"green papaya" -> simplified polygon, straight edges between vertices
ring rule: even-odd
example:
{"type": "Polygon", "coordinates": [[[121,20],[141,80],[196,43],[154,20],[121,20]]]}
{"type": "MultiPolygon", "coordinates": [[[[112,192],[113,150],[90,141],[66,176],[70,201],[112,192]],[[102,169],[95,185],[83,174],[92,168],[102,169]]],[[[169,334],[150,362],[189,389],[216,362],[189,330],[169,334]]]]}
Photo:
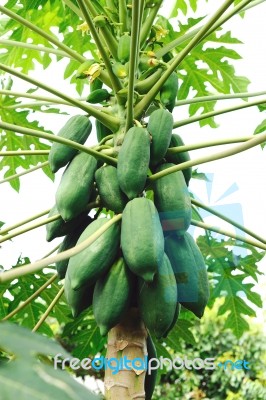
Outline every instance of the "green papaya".
{"type": "Polygon", "coordinates": [[[125,313],[128,310],[132,293],[134,280],[132,274],[126,265],[123,257],[121,257],[115,261],[109,271],[98,279],[95,286],[93,297],[93,313],[102,336],[105,336],[111,328],[118,324],[125,313]]]}
{"type": "Polygon", "coordinates": [[[95,174],[95,178],[100,197],[101,202],[106,208],[111,210],[117,213],[121,213],[128,201],[127,197],[121,190],[118,181],[117,173],[117,169],[110,165],[105,165],[97,170],[95,174]]]}
{"type": "Polygon", "coordinates": [[[100,88],[102,89],[97,89],[90,93],[86,100],[88,102],[92,104],[95,104],[100,103],[109,99],[110,95],[108,91],[109,90],[104,89],[100,88]]]}
{"type": "MultiPolygon", "coordinates": [[[[92,129],[92,125],[88,117],[84,115],[77,115],[70,118],[64,126],[60,130],[57,136],[74,141],[80,144],[84,144],[89,136],[92,129]]],[[[61,168],[68,164],[79,151],[67,145],[61,144],[62,143],[53,142],[49,153],[48,160],[51,169],[53,173],[57,172],[61,168]]]]}
{"type": "MultiPolygon", "coordinates": [[[[153,369],[150,371],[150,375],[147,371],[146,373],[145,380],[145,400],[152,400],[152,396],[156,385],[157,371],[157,369],[153,369]]],[[[147,344],[148,362],[153,359],[157,359],[157,353],[156,348],[154,344],[150,335],[148,335],[147,338],[147,344]]]]}
{"type": "Polygon", "coordinates": [[[101,89],[103,85],[103,83],[99,78],[95,78],[91,83],[90,81],[90,91],[91,93],[96,90],[101,89]]]}
{"type": "Polygon", "coordinates": [[[92,305],[93,293],[93,286],[88,287],[86,286],[82,287],[77,290],[73,290],[71,286],[71,282],[67,272],[66,274],[64,284],[64,291],[67,302],[71,309],[73,317],[76,318],[83,311],[88,308],[92,305]]]}
{"type": "Polygon", "coordinates": [[[169,146],[172,134],[173,124],[174,123],[172,114],[168,111],[164,109],[159,109],[152,112],[150,116],[148,124],[147,129],[150,134],[152,138],[150,153],[150,165],[153,166],[157,165],[164,157],[169,146]]]}
{"type": "Polygon", "coordinates": [[[177,75],[174,71],[162,86],[160,92],[160,100],[163,105],[171,112],[172,112],[175,106],[176,98],[177,98],[178,86],[178,79],[177,75]]]}
{"type": "Polygon", "coordinates": [[[194,313],[197,317],[201,318],[203,316],[205,308],[209,298],[209,286],[207,273],[204,259],[199,249],[192,236],[186,232],[183,237],[178,237],[174,234],[167,237],[165,241],[165,251],[169,258],[175,275],[178,291],[178,300],[181,304],[183,306],[194,313]]]}
{"type": "Polygon", "coordinates": [[[164,238],[159,218],[158,213],[152,201],[146,198],[135,198],[135,199],[127,203],[122,215],[121,242],[122,251],[127,264],[133,273],[141,277],[148,282],[152,281],[162,262],[164,251],[164,238]]]}
{"type": "MultiPolygon", "coordinates": [[[[120,242],[120,223],[118,220],[84,250],[70,258],[67,270],[71,281],[72,290],[76,290],[85,285],[93,285],[99,278],[102,274],[106,273],[113,263],[117,255],[120,242]]],[[[92,222],[83,232],[79,238],[77,245],[87,239],[108,222],[108,218],[101,218],[92,222]]]]}
{"type": "Polygon", "coordinates": [[[96,119],[95,125],[96,127],[96,133],[98,142],[101,142],[103,138],[105,138],[107,136],[112,134],[112,131],[104,125],[99,121],[96,119]]]}
{"type": "Polygon", "coordinates": [[[112,67],[113,72],[118,78],[123,79],[127,77],[128,75],[128,64],[124,64],[117,62],[115,62],[112,67]]]}
{"type": "Polygon", "coordinates": [[[97,166],[97,162],[96,158],[86,153],[82,152],[73,159],[64,172],[56,192],[56,205],[62,218],[66,221],[70,220],[83,212],[87,205],[93,192],[93,184],[94,176],[97,166]]]}
{"type": "MultiPolygon", "coordinates": [[[[49,242],[56,238],[57,237],[61,237],[66,235],[76,229],[77,229],[80,224],[82,224],[83,220],[87,218],[87,212],[85,212],[80,214],[76,217],[69,221],[65,222],[62,217],[59,218],[46,224],[46,240],[49,242]]],[[[56,215],[60,213],[59,212],[55,204],[51,209],[48,215],[48,218],[56,215]]]]}
{"type": "Polygon", "coordinates": [[[130,55],[131,41],[131,37],[128,35],[124,34],[119,38],[117,52],[118,60],[123,64],[127,63],[129,61],[130,55]]]}
{"type": "MultiPolygon", "coordinates": [[[[172,152],[167,153],[165,157],[167,161],[168,162],[176,164],[179,164],[190,160],[190,158],[189,154],[186,150],[185,152],[177,153],[170,153],[172,152]]],[[[172,135],[169,148],[182,146],[185,144],[180,136],[176,134],[172,134],[172,135]]],[[[187,186],[189,185],[189,182],[192,176],[192,168],[190,167],[182,170],[187,186]]]]}
{"type": "Polygon", "coordinates": [[[170,332],[175,326],[179,316],[180,310],[180,304],[178,303],[177,302],[175,312],[172,323],[171,324],[165,333],[163,337],[166,338],[170,332]]]}
{"type": "Polygon", "coordinates": [[[126,194],[129,199],[133,199],[144,190],[148,172],[150,159],[150,137],[148,131],[144,128],[138,127],[134,127],[129,129],[125,136],[125,137],[118,155],[117,170],[118,180],[121,190],[126,194]]]}
{"type": "MultiPolygon", "coordinates": [[[[66,250],[70,249],[76,245],[78,239],[82,232],[92,221],[92,219],[88,216],[86,216],[79,226],[77,228],[66,235],[63,241],[60,245],[58,250],[58,254],[66,250]]],[[[69,258],[56,262],[55,264],[59,279],[63,279],[65,276],[69,260],[69,258]]]]}
{"type": "MultiPolygon", "coordinates": [[[[160,178],[155,181],[153,186],[154,194],[154,203],[158,210],[165,236],[171,232],[175,232],[179,235],[183,235],[190,225],[191,221],[191,215],[192,213],[190,196],[188,190],[182,171],[175,172],[160,178]]],[[[156,173],[164,170],[175,165],[170,163],[164,163],[156,169],[156,173]]]]}
{"type": "Polygon", "coordinates": [[[155,337],[159,339],[164,336],[171,325],[176,311],[177,297],[177,287],[175,277],[169,260],[166,254],[164,254],[163,261],[160,266],[159,269],[152,282],[146,282],[142,279],[139,279],[139,307],[141,316],[151,335],[152,333],[155,337]]]}
{"type": "Polygon", "coordinates": [[[75,78],[78,79],[83,79],[87,78],[87,74],[83,73],[86,72],[96,61],[94,59],[90,59],[88,60],[87,60],[80,65],[76,72],[75,78]]]}

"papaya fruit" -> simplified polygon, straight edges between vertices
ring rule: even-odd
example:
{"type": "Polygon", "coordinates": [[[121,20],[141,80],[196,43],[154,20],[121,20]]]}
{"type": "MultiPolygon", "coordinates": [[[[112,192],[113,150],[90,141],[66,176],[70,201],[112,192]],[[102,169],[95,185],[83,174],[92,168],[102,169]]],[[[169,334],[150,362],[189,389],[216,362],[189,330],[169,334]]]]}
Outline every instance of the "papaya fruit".
{"type": "Polygon", "coordinates": [[[174,123],[172,114],[168,111],[164,109],[159,109],[152,112],[150,116],[148,124],[147,129],[150,134],[152,138],[151,146],[150,151],[150,165],[153,166],[157,165],[164,157],[169,146],[172,134],[173,124],[174,123]]]}
{"type": "Polygon", "coordinates": [[[100,141],[107,136],[112,134],[112,131],[104,125],[99,121],[96,119],[95,125],[96,127],[96,133],[98,142],[102,142],[100,141]]]}
{"type": "MultiPolygon", "coordinates": [[[[80,214],[76,217],[69,221],[65,222],[62,217],[54,221],[50,222],[46,225],[46,240],[49,242],[56,238],[57,237],[61,237],[66,235],[76,229],[77,229],[80,224],[82,224],[83,220],[87,218],[87,212],[85,212],[80,214]]],[[[59,214],[59,212],[55,204],[51,209],[48,215],[48,218],[53,216],[59,214]]]]}
{"type": "Polygon", "coordinates": [[[101,202],[106,208],[111,210],[117,213],[121,213],[128,201],[127,197],[121,190],[118,181],[117,173],[117,169],[110,165],[105,165],[97,170],[95,174],[95,178],[100,197],[101,202]]]}
{"type": "Polygon", "coordinates": [[[112,69],[117,78],[123,79],[127,77],[128,75],[128,62],[127,64],[123,64],[118,62],[116,62],[112,65],[112,69]]]}
{"type": "MultiPolygon", "coordinates": [[[[167,162],[173,163],[177,165],[184,162],[191,160],[189,154],[186,150],[185,152],[177,153],[167,153],[165,157],[167,162]]],[[[172,134],[172,135],[169,148],[181,146],[185,145],[182,139],[179,135],[175,134],[172,134]]],[[[189,182],[192,176],[192,168],[190,167],[182,170],[187,186],[189,185],[189,182]]]]}
{"type": "Polygon", "coordinates": [[[118,181],[121,189],[129,199],[133,199],[144,190],[148,172],[150,159],[150,137],[148,131],[144,128],[138,127],[134,127],[129,129],[126,134],[118,155],[117,170],[118,181]]]}
{"type": "Polygon", "coordinates": [[[179,303],[177,301],[175,312],[172,323],[171,324],[167,330],[164,334],[163,337],[166,338],[170,332],[175,326],[179,316],[180,311],[180,307],[181,308],[179,303]]]}
{"type": "Polygon", "coordinates": [[[183,237],[179,237],[174,234],[168,236],[165,240],[165,251],[169,258],[175,275],[178,291],[178,300],[182,306],[193,312],[198,318],[202,317],[209,298],[209,286],[207,272],[204,259],[199,249],[192,236],[186,232],[183,237]]]}
{"type": "Polygon", "coordinates": [[[163,260],[152,282],[146,282],[140,278],[139,281],[139,307],[141,316],[150,334],[154,335],[158,339],[164,336],[171,325],[176,311],[177,297],[177,287],[175,277],[169,260],[166,254],[164,252],[163,260]]]}
{"type": "Polygon", "coordinates": [[[131,37],[128,35],[124,34],[119,38],[117,52],[117,56],[119,61],[123,64],[127,63],[129,61],[130,55],[131,41],[131,37]]]}
{"type": "Polygon", "coordinates": [[[174,71],[162,86],[160,92],[160,100],[163,105],[168,109],[168,111],[172,112],[175,106],[177,96],[179,83],[178,85],[178,79],[177,75],[174,71]]]}
{"type": "Polygon", "coordinates": [[[109,99],[110,95],[108,91],[105,89],[104,89],[100,88],[102,89],[97,89],[91,92],[87,98],[86,101],[92,104],[95,104],[100,103],[104,101],[109,99]]]}
{"type": "Polygon", "coordinates": [[[71,286],[71,282],[67,272],[66,274],[64,284],[64,291],[67,302],[71,309],[72,314],[74,318],[78,317],[79,314],[83,311],[88,308],[92,305],[93,293],[94,288],[91,286],[89,287],[85,286],[77,290],[73,290],[71,286]]]}
{"type": "Polygon", "coordinates": [[[56,205],[62,218],[66,221],[70,220],[84,211],[91,197],[94,188],[93,186],[94,176],[97,166],[97,162],[96,158],[86,153],[82,152],[73,159],[64,172],[56,192],[56,205]]]}
{"type": "MultiPolygon", "coordinates": [[[[164,233],[166,235],[172,232],[175,232],[179,235],[183,235],[190,225],[191,221],[191,215],[192,213],[190,196],[188,190],[182,171],[175,172],[160,178],[154,182],[153,188],[154,192],[154,202],[159,214],[164,233]]],[[[175,165],[170,163],[166,163],[159,166],[156,170],[156,172],[160,172],[175,165]]]]}
{"type": "Polygon", "coordinates": [[[103,83],[99,78],[95,78],[93,81],[90,81],[90,91],[91,93],[96,90],[101,89],[103,85],[103,83]]]}
{"type": "Polygon", "coordinates": [[[94,59],[89,59],[87,60],[81,64],[80,65],[76,72],[75,78],[78,79],[83,79],[87,78],[87,74],[83,73],[86,71],[96,62],[94,59]]]}
{"type": "MultiPolygon", "coordinates": [[[[71,248],[75,246],[79,237],[84,229],[92,222],[92,219],[88,216],[86,216],[81,222],[81,223],[77,228],[66,235],[63,241],[60,245],[58,249],[58,253],[62,252],[71,248]]],[[[65,276],[69,260],[69,258],[56,262],[55,264],[59,279],[63,279],[65,276]]]]}
{"type": "MultiPolygon", "coordinates": [[[[84,115],[77,115],[70,118],[64,126],[60,130],[57,136],[74,141],[80,144],[84,144],[89,136],[92,129],[92,125],[88,117],[84,115]]],[[[62,143],[53,142],[49,153],[48,160],[51,169],[53,173],[57,172],[61,168],[68,164],[79,151],[67,145],[61,144],[62,143]]]]}
{"type": "MultiPolygon", "coordinates": [[[[102,274],[106,273],[113,263],[117,255],[120,241],[120,225],[119,220],[110,227],[90,245],[84,250],[70,258],[67,269],[71,282],[71,286],[74,291],[85,285],[93,285],[102,274]]],[[[93,221],[83,232],[77,241],[77,245],[87,239],[101,227],[108,222],[108,218],[101,218],[93,221]]]]}
{"type": "Polygon", "coordinates": [[[96,282],[93,297],[93,313],[102,336],[105,336],[111,328],[118,324],[125,313],[128,310],[130,303],[134,280],[132,274],[128,268],[122,256],[113,263],[110,269],[105,275],[100,277],[96,282]]]}
{"type": "MultiPolygon", "coordinates": [[[[155,388],[157,376],[157,369],[153,369],[149,375],[147,371],[146,373],[145,380],[145,400],[152,400],[152,396],[155,388]]],[[[148,335],[147,338],[147,344],[148,362],[153,359],[157,359],[157,353],[156,348],[154,344],[150,335],[148,335]]]]}
{"type": "Polygon", "coordinates": [[[159,218],[158,213],[152,201],[146,198],[136,198],[128,202],[122,214],[121,243],[122,251],[126,262],[131,271],[135,274],[141,277],[148,282],[152,281],[162,262],[164,251],[164,238],[159,218]]]}

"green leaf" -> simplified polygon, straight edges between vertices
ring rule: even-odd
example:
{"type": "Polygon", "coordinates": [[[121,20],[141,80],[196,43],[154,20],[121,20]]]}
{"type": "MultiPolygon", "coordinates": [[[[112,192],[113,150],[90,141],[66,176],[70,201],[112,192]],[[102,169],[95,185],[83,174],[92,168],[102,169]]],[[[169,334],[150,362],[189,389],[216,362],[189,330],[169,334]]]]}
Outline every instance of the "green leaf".
{"type": "Polygon", "coordinates": [[[190,345],[195,345],[196,343],[194,336],[190,329],[194,324],[190,321],[181,319],[178,319],[176,324],[167,337],[165,341],[167,345],[168,345],[173,349],[177,351],[181,350],[180,340],[184,340],[186,344],[187,343],[192,344],[190,345]]]}
{"type": "Polygon", "coordinates": [[[71,357],[59,344],[52,340],[23,328],[10,323],[1,323],[0,346],[3,350],[15,356],[13,360],[5,363],[1,363],[0,385],[1,383],[1,395],[3,399],[13,399],[18,398],[21,400],[47,400],[53,398],[59,400],[95,400],[100,398],[78,383],[67,373],[61,370],[55,369],[53,363],[49,357],[54,357],[59,354],[63,357],[71,359],[71,357]],[[46,362],[40,362],[40,355],[45,357],[46,362]]]}
{"type": "MultiPolygon", "coordinates": [[[[266,131],[266,119],[264,119],[257,127],[254,132],[254,134],[259,134],[266,131]]],[[[265,146],[266,144],[266,142],[265,142],[261,144],[262,150],[265,146]]]]}

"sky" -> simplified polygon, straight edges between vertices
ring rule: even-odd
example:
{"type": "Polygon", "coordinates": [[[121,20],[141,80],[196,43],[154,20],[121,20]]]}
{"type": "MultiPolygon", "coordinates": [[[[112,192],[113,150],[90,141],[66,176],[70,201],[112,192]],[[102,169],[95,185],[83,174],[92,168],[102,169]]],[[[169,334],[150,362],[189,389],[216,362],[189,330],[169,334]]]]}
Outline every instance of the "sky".
{"type": "MultiPolygon", "coordinates": [[[[203,202],[212,207],[219,207],[222,212],[229,215],[237,210],[235,217],[247,227],[266,237],[266,202],[265,179],[266,161],[265,152],[259,146],[246,152],[233,157],[208,163],[198,167],[198,171],[206,173],[212,180],[208,187],[204,181],[192,180],[190,186],[191,191],[203,202]]],[[[233,30],[234,36],[241,40],[244,44],[235,46],[236,51],[242,56],[242,60],[233,61],[237,74],[247,76],[251,82],[248,89],[250,92],[266,90],[265,72],[266,68],[266,26],[265,22],[266,8],[266,2],[246,12],[244,20],[237,16],[225,24],[226,30],[233,30]]],[[[61,173],[57,173],[54,184],[40,170],[31,174],[21,177],[21,188],[18,195],[7,183],[0,185],[0,197],[1,201],[0,220],[9,225],[48,208],[54,206],[54,195],[60,180],[61,173]]],[[[265,117],[265,113],[260,113],[256,107],[216,117],[216,122],[220,125],[216,130],[207,127],[201,128],[195,123],[179,128],[177,133],[181,135],[186,144],[210,139],[252,135],[256,127],[265,117]]],[[[61,241],[56,239],[51,243],[45,242],[45,227],[41,227],[2,244],[0,262],[6,269],[15,264],[20,254],[29,257],[33,261],[42,257],[61,241]]],[[[60,61],[50,69],[42,72],[39,68],[32,72],[32,76],[68,93],[76,97],[75,89],[63,80],[61,71],[64,67],[60,61]]],[[[33,117],[38,117],[40,122],[56,134],[69,117],[65,115],[38,114],[33,117]]],[[[204,155],[215,153],[224,148],[220,146],[189,152],[192,159],[204,155]]],[[[207,4],[202,0],[201,15],[211,14],[216,10],[218,1],[210,0],[207,4]]],[[[241,103],[240,99],[219,101],[216,107],[218,109],[241,103]]],[[[234,228],[212,217],[206,217],[205,223],[212,223],[234,231],[234,228]]],[[[175,119],[183,119],[188,117],[187,107],[180,107],[175,112],[175,119]]],[[[14,90],[23,91],[30,87],[26,84],[18,80],[14,80],[14,90]]],[[[260,284],[256,289],[262,292],[266,281],[260,278],[260,284]]],[[[88,145],[96,143],[95,132],[89,138],[88,145]]],[[[171,1],[167,3],[163,10],[165,14],[169,13],[171,1]]],[[[71,116],[78,113],[72,108],[68,107],[71,116]]],[[[265,259],[260,263],[261,268],[265,268],[265,259]]],[[[200,230],[195,230],[195,235],[203,232],[200,230]]]]}

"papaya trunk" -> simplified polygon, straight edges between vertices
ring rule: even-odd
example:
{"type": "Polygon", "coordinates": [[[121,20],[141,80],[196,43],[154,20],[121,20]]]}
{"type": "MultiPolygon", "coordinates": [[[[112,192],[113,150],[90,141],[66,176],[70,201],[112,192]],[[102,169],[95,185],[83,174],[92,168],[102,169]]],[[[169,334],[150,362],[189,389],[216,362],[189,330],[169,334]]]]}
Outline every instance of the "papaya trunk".
{"type": "MultiPolygon", "coordinates": [[[[139,315],[138,309],[132,308],[125,317],[119,324],[109,331],[107,349],[107,359],[115,358],[121,362],[127,360],[131,360],[128,362],[129,370],[125,366],[116,373],[109,368],[106,369],[105,374],[105,395],[107,400],[141,400],[145,399],[145,391],[144,386],[146,373],[144,363],[140,360],[144,360],[147,355],[147,349],[146,345],[147,333],[146,329],[139,315]]],[[[115,362],[117,365],[118,361],[115,362]]]]}

